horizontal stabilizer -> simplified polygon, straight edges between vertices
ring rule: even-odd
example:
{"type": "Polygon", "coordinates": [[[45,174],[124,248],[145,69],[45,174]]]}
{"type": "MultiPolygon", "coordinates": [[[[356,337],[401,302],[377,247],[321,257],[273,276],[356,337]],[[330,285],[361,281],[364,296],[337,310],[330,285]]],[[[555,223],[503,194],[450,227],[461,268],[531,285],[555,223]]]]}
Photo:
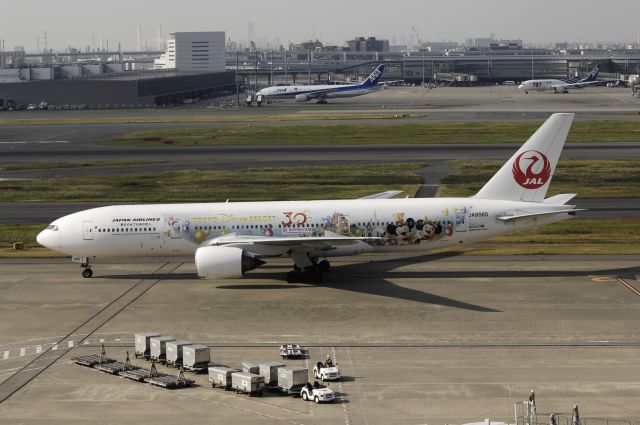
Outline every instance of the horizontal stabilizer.
{"type": "Polygon", "coordinates": [[[543,200],[543,203],[547,204],[562,205],[566,204],[568,202],[576,196],[576,194],[572,193],[570,194],[559,194],[543,200]]]}
{"type": "Polygon", "coordinates": [[[544,211],[528,213],[517,214],[513,215],[509,215],[497,217],[497,219],[506,222],[511,222],[520,219],[530,218],[555,214],[560,214],[567,213],[571,214],[580,211],[585,211],[585,209],[575,209],[571,208],[571,209],[544,211]]]}
{"type": "Polygon", "coordinates": [[[370,195],[363,197],[357,199],[386,199],[391,198],[403,192],[404,191],[396,190],[389,190],[391,191],[387,191],[370,195]]]}

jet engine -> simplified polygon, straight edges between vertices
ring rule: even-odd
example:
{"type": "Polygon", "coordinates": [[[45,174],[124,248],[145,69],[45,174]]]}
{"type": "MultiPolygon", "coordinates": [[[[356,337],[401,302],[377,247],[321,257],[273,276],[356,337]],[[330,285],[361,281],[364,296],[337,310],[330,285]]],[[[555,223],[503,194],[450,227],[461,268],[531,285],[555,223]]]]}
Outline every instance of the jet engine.
{"type": "Polygon", "coordinates": [[[198,276],[204,278],[213,279],[236,278],[241,278],[245,272],[256,268],[265,263],[264,262],[249,255],[241,248],[218,246],[205,246],[197,249],[195,255],[195,262],[198,276]]]}
{"type": "Polygon", "coordinates": [[[298,102],[305,102],[311,99],[305,94],[299,94],[295,96],[295,101],[298,102]]]}

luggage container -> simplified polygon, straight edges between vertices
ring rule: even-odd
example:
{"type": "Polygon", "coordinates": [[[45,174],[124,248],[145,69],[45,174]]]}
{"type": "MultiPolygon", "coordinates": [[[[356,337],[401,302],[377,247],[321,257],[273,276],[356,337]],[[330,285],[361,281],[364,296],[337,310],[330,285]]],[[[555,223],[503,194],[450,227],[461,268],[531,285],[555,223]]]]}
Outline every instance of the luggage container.
{"type": "Polygon", "coordinates": [[[154,337],[158,337],[162,336],[158,333],[150,332],[143,332],[141,333],[135,333],[134,340],[135,338],[135,357],[137,358],[142,357],[146,359],[150,359],[150,338],[154,337]]]}
{"type": "Polygon", "coordinates": [[[209,382],[211,382],[213,388],[219,387],[223,388],[227,390],[231,389],[232,385],[232,374],[238,372],[242,372],[238,369],[221,366],[215,367],[208,367],[209,382]]]}
{"type": "Polygon", "coordinates": [[[265,384],[270,385],[277,385],[278,381],[278,369],[286,366],[285,364],[277,362],[270,362],[266,363],[259,363],[259,374],[265,378],[265,384]]]}
{"type": "Polygon", "coordinates": [[[210,359],[210,349],[207,345],[195,345],[183,346],[182,364],[185,370],[190,370],[194,372],[203,372],[207,370],[210,359]]]}
{"type": "Polygon", "coordinates": [[[168,336],[161,336],[157,337],[150,337],[150,359],[153,360],[163,362],[166,360],[166,343],[171,341],[175,341],[175,338],[168,336]]]}
{"type": "Polygon", "coordinates": [[[290,366],[286,367],[282,367],[278,369],[278,385],[279,389],[289,395],[299,396],[301,389],[305,386],[308,381],[308,369],[300,366],[290,366]]]}
{"type": "Polygon", "coordinates": [[[231,374],[232,384],[231,390],[232,389],[239,393],[241,392],[246,393],[250,396],[256,395],[261,396],[265,386],[265,380],[264,376],[248,373],[235,372],[231,374]]]}
{"type": "Polygon", "coordinates": [[[260,367],[258,363],[248,362],[246,362],[242,364],[242,372],[245,373],[260,374],[260,367]]]}
{"type": "Polygon", "coordinates": [[[166,361],[167,365],[181,366],[183,362],[183,348],[186,346],[192,345],[192,343],[188,341],[177,340],[175,341],[166,341],[166,361]]]}

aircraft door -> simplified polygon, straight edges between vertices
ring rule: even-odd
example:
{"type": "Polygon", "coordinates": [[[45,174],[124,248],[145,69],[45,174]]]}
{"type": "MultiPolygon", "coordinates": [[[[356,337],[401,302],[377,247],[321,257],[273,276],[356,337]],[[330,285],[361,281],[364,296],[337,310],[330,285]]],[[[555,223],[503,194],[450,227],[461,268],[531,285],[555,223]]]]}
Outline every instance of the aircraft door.
{"type": "Polygon", "coordinates": [[[467,231],[467,227],[466,214],[464,213],[460,214],[456,213],[455,216],[455,231],[458,232],[463,232],[467,231]]]}
{"type": "Polygon", "coordinates": [[[83,222],[83,240],[93,240],[94,238],[93,232],[94,222],[92,221],[87,221],[83,222]]]}

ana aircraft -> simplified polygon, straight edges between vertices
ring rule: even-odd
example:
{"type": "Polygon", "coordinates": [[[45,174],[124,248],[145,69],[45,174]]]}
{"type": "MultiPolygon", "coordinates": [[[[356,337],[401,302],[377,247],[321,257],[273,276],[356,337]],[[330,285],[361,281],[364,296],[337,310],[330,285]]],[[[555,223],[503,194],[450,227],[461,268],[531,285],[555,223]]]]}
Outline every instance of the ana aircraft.
{"type": "Polygon", "coordinates": [[[330,98],[344,98],[365,95],[386,87],[386,85],[378,81],[384,72],[385,64],[380,64],[362,83],[356,84],[332,85],[304,85],[282,86],[274,86],[262,89],[255,94],[268,99],[287,98],[294,98],[298,102],[305,102],[314,99],[319,103],[327,103],[326,100],[330,98]]]}
{"type": "Polygon", "coordinates": [[[548,90],[552,90],[556,93],[568,93],[569,89],[586,87],[590,85],[601,84],[616,80],[597,80],[599,69],[601,64],[597,64],[589,74],[583,78],[579,79],[578,78],[562,80],[554,79],[538,79],[528,80],[519,85],[518,89],[528,94],[529,91],[537,91],[542,92],[548,90]]]}
{"type": "Polygon", "coordinates": [[[469,198],[416,198],[390,199],[401,191],[389,191],[354,200],[291,201],[110,206],[86,210],[57,219],[38,235],[37,240],[43,246],[75,257],[82,265],[84,277],[91,277],[90,259],[103,257],[174,256],[194,255],[198,276],[213,279],[240,278],[248,271],[262,265],[268,257],[291,257],[294,269],[286,275],[289,282],[319,282],[330,265],[326,258],[380,251],[425,252],[450,246],[470,243],[503,234],[572,218],[578,210],[567,204],[576,194],[561,194],[544,199],[573,119],[574,114],[553,114],[484,186],[478,193],[469,198]]]}

